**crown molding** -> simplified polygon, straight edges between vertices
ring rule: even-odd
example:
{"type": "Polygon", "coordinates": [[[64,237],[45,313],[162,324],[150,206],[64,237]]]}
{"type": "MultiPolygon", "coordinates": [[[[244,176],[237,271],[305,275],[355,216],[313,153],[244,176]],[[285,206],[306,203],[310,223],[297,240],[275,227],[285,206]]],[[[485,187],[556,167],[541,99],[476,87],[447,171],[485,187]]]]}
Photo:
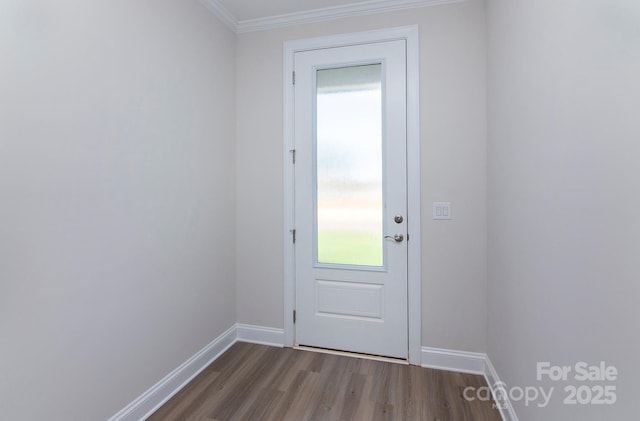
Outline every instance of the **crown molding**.
{"type": "Polygon", "coordinates": [[[230,28],[237,33],[253,32],[301,24],[324,21],[342,18],[388,12],[422,7],[461,2],[466,0],[372,0],[325,8],[247,20],[238,20],[223,6],[219,0],[199,0],[230,28]]]}
{"type": "Polygon", "coordinates": [[[222,22],[230,29],[237,34],[238,30],[239,22],[232,13],[227,10],[219,0],[200,0],[201,3],[209,10],[216,15],[217,18],[222,22]]]}

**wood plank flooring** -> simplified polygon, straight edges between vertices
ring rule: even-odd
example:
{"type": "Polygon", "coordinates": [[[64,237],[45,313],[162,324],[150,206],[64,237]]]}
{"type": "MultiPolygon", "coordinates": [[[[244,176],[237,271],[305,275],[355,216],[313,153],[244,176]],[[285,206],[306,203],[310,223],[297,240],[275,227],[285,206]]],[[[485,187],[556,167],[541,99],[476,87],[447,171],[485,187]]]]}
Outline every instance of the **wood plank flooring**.
{"type": "Polygon", "coordinates": [[[490,401],[465,401],[463,391],[466,386],[487,386],[482,376],[449,372],[393,363],[306,351],[244,343],[236,343],[148,419],[152,421],[183,420],[213,421],[242,420],[302,421],[313,420],[377,421],[381,420],[476,421],[500,421],[501,417],[490,401]]]}

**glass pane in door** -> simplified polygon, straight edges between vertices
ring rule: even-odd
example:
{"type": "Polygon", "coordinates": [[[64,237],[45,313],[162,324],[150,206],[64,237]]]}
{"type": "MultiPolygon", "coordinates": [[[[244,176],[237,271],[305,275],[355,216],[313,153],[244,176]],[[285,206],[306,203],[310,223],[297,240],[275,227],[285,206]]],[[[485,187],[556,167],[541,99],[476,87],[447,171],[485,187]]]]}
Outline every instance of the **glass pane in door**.
{"type": "Polygon", "coordinates": [[[371,64],[321,70],[317,70],[316,103],[316,128],[317,242],[317,263],[383,267],[383,202],[382,129],[382,64],[371,64]]]}

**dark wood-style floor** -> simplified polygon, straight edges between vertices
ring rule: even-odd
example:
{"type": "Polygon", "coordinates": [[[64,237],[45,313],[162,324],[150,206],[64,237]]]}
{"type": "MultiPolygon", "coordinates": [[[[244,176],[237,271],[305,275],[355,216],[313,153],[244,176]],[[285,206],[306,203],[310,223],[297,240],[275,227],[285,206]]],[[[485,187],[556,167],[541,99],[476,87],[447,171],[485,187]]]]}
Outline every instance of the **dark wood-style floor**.
{"type": "Polygon", "coordinates": [[[501,417],[491,402],[477,400],[470,402],[463,398],[463,389],[468,386],[482,387],[487,385],[481,376],[449,372],[387,362],[244,343],[236,343],[148,419],[152,421],[161,420],[271,420],[275,421],[338,420],[394,420],[463,421],[467,420],[500,421],[501,417]]]}

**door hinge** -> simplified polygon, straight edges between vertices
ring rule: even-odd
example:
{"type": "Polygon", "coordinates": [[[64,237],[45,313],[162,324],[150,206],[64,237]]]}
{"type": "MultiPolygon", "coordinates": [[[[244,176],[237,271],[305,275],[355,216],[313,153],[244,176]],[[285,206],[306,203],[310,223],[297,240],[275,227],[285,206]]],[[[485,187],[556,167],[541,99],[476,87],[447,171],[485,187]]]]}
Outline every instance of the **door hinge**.
{"type": "Polygon", "coordinates": [[[293,310],[293,322],[295,325],[296,321],[296,310],[293,310]]]}
{"type": "Polygon", "coordinates": [[[296,229],[291,229],[290,231],[292,234],[292,239],[294,245],[296,242],[296,229]]]}
{"type": "Polygon", "coordinates": [[[294,149],[290,149],[290,151],[292,155],[292,163],[295,164],[296,162],[296,150],[294,149]]]}
{"type": "Polygon", "coordinates": [[[296,75],[295,71],[292,71],[292,84],[295,85],[296,81],[296,75]]]}

